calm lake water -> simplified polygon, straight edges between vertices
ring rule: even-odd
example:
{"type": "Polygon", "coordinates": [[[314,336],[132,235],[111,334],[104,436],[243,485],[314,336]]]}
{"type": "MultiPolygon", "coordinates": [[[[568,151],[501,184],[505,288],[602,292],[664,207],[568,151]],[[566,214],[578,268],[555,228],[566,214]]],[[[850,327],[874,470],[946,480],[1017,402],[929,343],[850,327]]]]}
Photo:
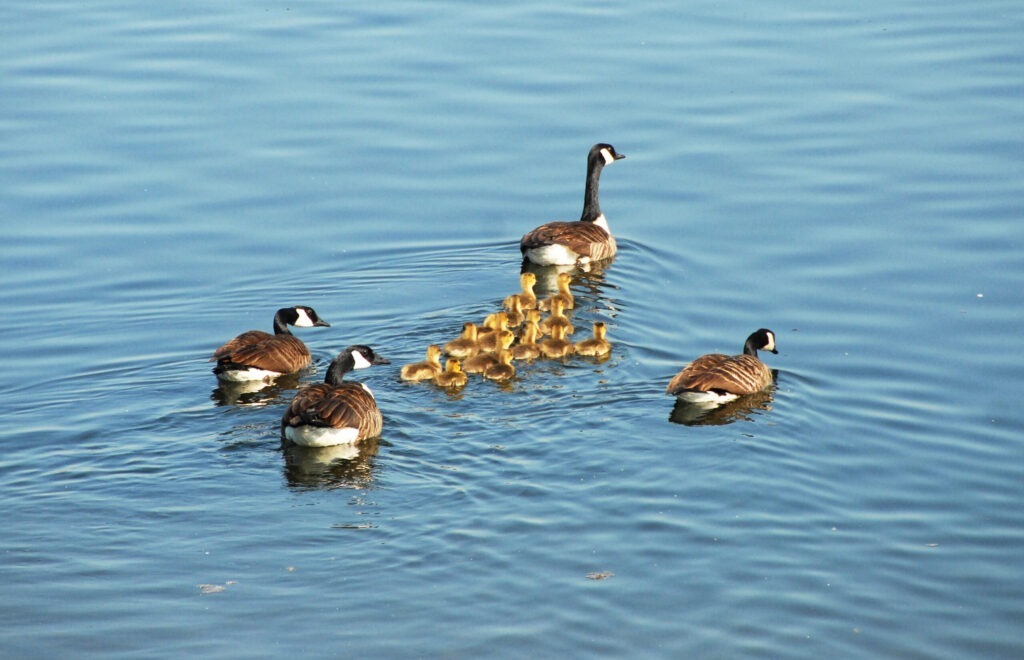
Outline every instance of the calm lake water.
{"type": "Polygon", "coordinates": [[[4,250],[0,488],[6,521],[0,543],[0,655],[7,657],[479,657],[483,656],[1020,658],[1024,653],[1024,356],[1019,347],[1024,291],[1024,12],[1020,2],[744,3],[420,3],[126,3],[89,0],[8,6],[0,48],[0,213],[4,250]],[[518,286],[520,234],[544,221],[579,217],[586,151],[603,140],[628,156],[604,172],[601,204],[620,242],[620,256],[604,271],[575,277],[577,334],[603,319],[616,348],[608,361],[537,362],[507,388],[475,380],[458,396],[397,380],[398,367],[491,311],[518,286]],[[282,408],[301,384],[320,380],[331,357],[349,343],[370,343],[393,365],[361,372],[385,414],[384,434],[358,453],[281,450],[277,428],[282,408]],[[268,329],[277,307],[311,304],[333,327],[299,331],[315,355],[314,369],[255,394],[220,391],[206,360],[216,346],[245,329],[268,329]],[[664,396],[665,383],[684,363],[705,352],[738,352],[746,335],[760,326],[776,330],[780,352],[764,359],[780,373],[770,395],[701,417],[664,396]]]}

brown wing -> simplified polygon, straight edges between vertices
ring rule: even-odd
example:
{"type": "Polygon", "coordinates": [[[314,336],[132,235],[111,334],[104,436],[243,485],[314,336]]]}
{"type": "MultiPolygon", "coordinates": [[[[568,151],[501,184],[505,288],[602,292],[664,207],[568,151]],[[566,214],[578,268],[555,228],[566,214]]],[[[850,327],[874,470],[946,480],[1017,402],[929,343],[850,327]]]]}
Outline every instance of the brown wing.
{"type": "Polygon", "coordinates": [[[542,225],[524,235],[521,240],[521,250],[524,254],[527,250],[554,244],[562,245],[583,257],[587,257],[595,261],[606,259],[615,255],[617,248],[614,238],[601,227],[591,222],[574,221],[576,222],[553,222],[542,225]]]}
{"type": "Polygon", "coordinates": [[[705,392],[711,391],[726,392],[739,395],[752,393],[762,390],[772,382],[771,373],[767,366],[754,356],[748,355],[727,356],[720,354],[709,354],[699,358],[682,370],[670,382],[666,390],[670,395],[686,390],[705,392]]]}
{"type": "Polygon", "coordinates": [[[252,330],[243,333],[234,338],[216,350],[210,360],[215,361],[228,356],[245,346],[259,343],[268,339],[272,339],[275,335],[259,330],[252,330]]]}
{"type": "Polygon", "coordinates": [[[247,343],[219,358],[233,364],[256,368],[281,373],[291,373],[307,367],[311,362],[311,356],[305,344],[297,338],[291,335],[270,335],[265,340],[252,343],[247,343]]]}
{"type": "Polygon", "coordinates": [[[282,433],[287,426],[309,425],[336,428],[359,428],[359,439],[374,437],[380,434],[382,429],[382,416],[373,397],[364,387],[357,383],[344,382],[338,385],[322,383],[305,388],[297,393],[282,418],[282,433]]]}

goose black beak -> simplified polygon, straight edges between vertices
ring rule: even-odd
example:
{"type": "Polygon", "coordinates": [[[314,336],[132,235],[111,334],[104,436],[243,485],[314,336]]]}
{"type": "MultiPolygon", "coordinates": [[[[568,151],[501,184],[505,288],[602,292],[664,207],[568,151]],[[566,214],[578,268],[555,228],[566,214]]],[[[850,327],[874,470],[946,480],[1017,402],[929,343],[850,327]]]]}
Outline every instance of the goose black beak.
{"type": "Polygon", "coordinates": [[[330,325],[328,322],[321,320],[318,319],[314,324],[315,327],[330,327],[330,325]]]}

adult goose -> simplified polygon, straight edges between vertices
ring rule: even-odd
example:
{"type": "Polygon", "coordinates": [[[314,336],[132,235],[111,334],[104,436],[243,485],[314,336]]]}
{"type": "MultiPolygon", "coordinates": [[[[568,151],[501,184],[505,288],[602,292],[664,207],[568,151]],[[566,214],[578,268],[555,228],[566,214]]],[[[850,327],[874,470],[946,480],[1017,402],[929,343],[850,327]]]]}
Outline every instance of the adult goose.
{"type": "Polygon", "coordinates": [[[291,333],[287,326],[302,327],[330,327],[329,323],[321,319],[311,307],[297,306],[279,309],[275,314],[273,324],[274,334],[258,330],[252,330],[239,335],[216,350],[211,359],[218,361],[213,371],[221,381],[240,382],[269,380],[281,375],[298,371],[310,365],[311,355],[305,344],[291,333]]]}
{"type": "Polygon", "coordinates": [[[679,372],[668,384],[666,392],[682,400],[695,403],[723,403],[747,394],[751,394],[767,388],[773,381],[771,370],[757,356],[758,350],[765,350],[777,355],[775,335],[771,330],[762,328],[751,334],[745,342],[743,353],[739,355],[709,354],[699,357],[679,372]]]}
{"type": "Polygon", "coordinates": [[[605,166],[625,157],[617,152],[611,144],[599,143],[592,147],[588,156],[584,203],[580,220],[575,222],[556,221],[539,226],[523,236],[520,245],[521,252],[526,260],[541,266],[562,265],[586,265],[593,261],[599,261],[611,258],[616,254],[617,247],[599,203],[599,184],[601,172],[605,166]]]}
{"type": "Polygon", "coordinates": [[[379,435],[382,428],[382,416],[372,393],[363,383],[342,380],[345,374],[352,370],[367,368],[374,365],[389,364],[388,360],[376,354],[369,346],[355,345],[346,348],[333,360],[322,383],[303,388],[295,396],[282,416],[281,429],[283,438],[298,445],[310,447],[323,447],[355,443],[379,435]]]}

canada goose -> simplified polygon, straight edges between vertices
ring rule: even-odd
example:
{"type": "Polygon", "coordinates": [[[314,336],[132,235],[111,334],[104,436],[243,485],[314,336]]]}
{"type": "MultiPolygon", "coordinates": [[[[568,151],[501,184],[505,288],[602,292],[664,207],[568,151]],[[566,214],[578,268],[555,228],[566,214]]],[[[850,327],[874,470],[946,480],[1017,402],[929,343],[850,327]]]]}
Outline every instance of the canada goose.
{"type": "Polygon", "coordinates": [[[451,341],[444,345],[444,352],[448,355],[458,359],[462,359],[473,356],[479,351],[478,339],[478,327],[473,323],[469,322],[464,324],[461,336],[457,339],[451,341]]]}
{"type": "Polygon", "coordinates": [[[551,315],[543,320],[539,326],[542,333],[553,334],[554,327],[559,327],[563,329],[566,336],[574,333],[575,329],[568,317],[564,313],[564,304],[560,299],[556,298],[551,300],[551,315]]]}
{"type": "Polygon", "coordinates": [[[550,310],[551,300],[558,299],[563,302],[563,308],[567,310],[574,308],[574,297],[569,287],[571,282],[572,277],[570,273],[566,272],[559,272],[556,279],[558,291],[549,298],[539,301],[538,308],[545,311],[550,310]]]}
{"type": "Polygon", "coordinates": [[[599,321],[593,324],[593,338],[578,342],[575,347],[575,352],[580,355],[599,357],[604,356],[610,353],[612,347],[606,338],[607,329],[605,323],[599,321]]]}
{"type": "Polygon", "coordinates": [[[497,360],[496,364],[490,366],[485,369],[483,373],[483,378],[498,381],[506,381],[515,377],[516,371],[512,363],[513,356],[511,352],[507,350],[500,350],[497,355],[497,360]]]}
{"type": "Polygon", "coordinates": [[[506,312],[502,311],[491,314],[487,316],[484,322],[484,329],[479,329],[477,339],[480,352],[493,351],[497,351],[503,331],[508,331],[508,317],[506,312]]]}
{"type": "Polygon", "coordinates": [[[751,334],[745,342],[743,353],[739,355],[709,354],[699,357],[683,369],[671,380],[666,389],[667,393],[689,402],[725,402],[743,395],[757,392],[772,384],[772,372],[757,356],[757,350],[765,350],[777,354],[774,332],[762,328],[751,334]]]}
{"type": "Polygon", "coordinates": [[[573,344],[565,339],[566,332],[564,327],[560,326],[554,326],[551,333],[551,337],[539,343],[538,345],[543,355],[548,358],[560,358],[569,356],[573,354],[574,348],[573,344]]]}
{"type": "Polygon", "coordinates": [[[435,376],[434,381],[438,386],[449,388],[456,388],[466,385],[468,378],[467,374],[461,369],[461,365],[458,359],[447,359],[445,370],[441,373],[435,376]]]}
{"type": "Polygon", "coordinates": [[[616,152],[612,144],[598,143],[591,148],[588,157],[584,204],[580,220],[576,222],[552,222],[539,226],[523,236],[520,244],[521,252],[526,259],[538,265],[562,265],[585,264],[610,258],[616,254],[617,246],[610,232],[607,221],[599,206],[599,182],[602,169],[607,165],[626,156],[616,152]]]}
{"type": "Polygon", "coordinates": [[[488,367],[492,366],[498,363],[497,352],[508,349],[514,340],[514,334],[508,330],[503,330],[498,332],[494,333],[498,343],[494,351],[481,352],[465,360],[462,364],[463,370],[467,373],[484,373],[488,367]]]}
{"type": "Polygon", "coordinates": [[[401,368],[400,375],[401,379],[409,381],[429,380],[442,371],[442,367],[440,362],[441,348],[436,345],[429,345],[427,348],[425,361],[405,365],[401,368]]]}
{"type": "Polygon", "coordinates": [[[519,299],[522,310],[526,310],[535,309],[537,305],[537,298],[534,290],[537,280],[536,274],[531,272],[523,272],[520,276],[521,293],[513,294],[505,298],[504,304],[507,308],[510,303],[510,299],[515,298],[519,299]]]}
{"type": "Polygon", "coordinates": [[[540,357],[540,349],[536,342],[538,330],[536,323],[527,324],[519,343],[511,347],[511,352],[514,358],[520,360],[531,360],[540,357]]]}
{"type": "Polygon", "coordinates": [[[354,369],[361,369],[390,362],[365,345],[354,345],[346,348],[333,360],[327,371],[324,382],[301,389],[295,396],[282,417],[281,430],[284,438],[298,445],[310,447],[322,447],[354,443],[379,435],[382,428],[382,416],[371,391],[363,383],[342,380],[345,374],[354,369]]]}
{"type": "Polygon", "coordinates": [[[296,306],[277,310],[273,322],[274,334],[258,330],[251,330],[239,335],[216,350],[211,359],[218,361],[213,371],[221,381],[234,382],[269,380],[283,374],[296,372],[311,364],[311,355],[306,345],[289,331],[288,325],[299,327],[329,327],[329,323],[320,319],[312,307],[296,306]]]}

